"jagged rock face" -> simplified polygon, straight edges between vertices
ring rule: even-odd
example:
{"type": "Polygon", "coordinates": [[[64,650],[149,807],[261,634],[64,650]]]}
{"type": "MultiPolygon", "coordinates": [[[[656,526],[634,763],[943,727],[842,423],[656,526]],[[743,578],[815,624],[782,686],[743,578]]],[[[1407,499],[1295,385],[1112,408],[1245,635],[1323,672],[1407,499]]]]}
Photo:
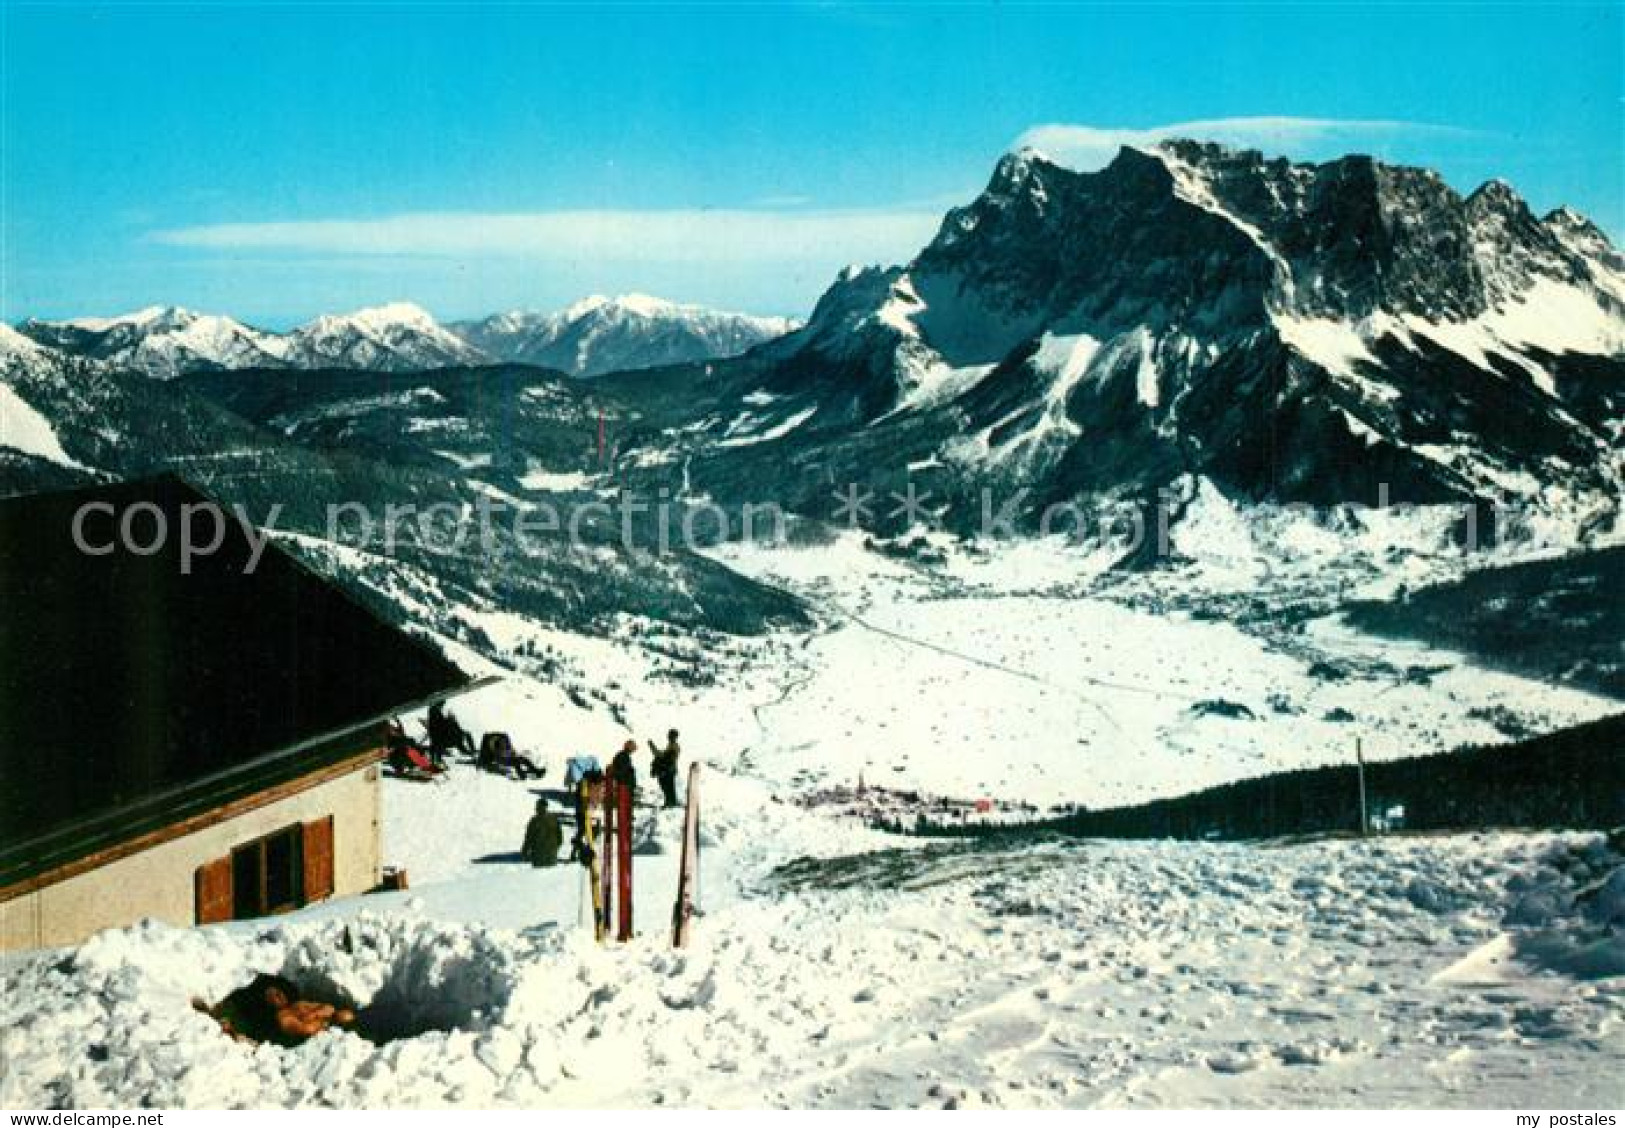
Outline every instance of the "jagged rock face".
{"type": "Polygon", "coordinates": [[[1550,226],[1535,217],[1505,181],[1490,181],[1464,199],[1431,170],[1386,165],[1366,157],[1349,157],[1314,167],[1200,143],[1175,141],[1161,147],[1157,155],[1175,172],[1183,190],[1192,198],[1208,199],[1236,222],[1259,232],[1259,245],[1287,268],[1278,274],[1271,307],[1290,314],[1358,319],[1380,312],[1457,320],[1479,316],[1499,303],[1520,296],[1537,277],[1571,284],[1593,282],[1593,270],[1550,226]]]}
{"type": "Polygon", "coordinates": [[[616,298],[592,297],[556,313],[513,312],[451,326],[464,340],[494,358],[550,368],[581,377],[737,356],[796,327],[790,320],[716,311],[635,294],[616,298]]]}
{"type": "Polygon", "coordinates": [[[927,310],[916,320],[927,339],[954,364],[990,363],[1043,329],[1105,338],[1138,325],[1218,334],[1262,326],[1272,271],[1268,258],[1233,224],[1181,197],[1167,165],[1151,156],[1128,150],[1100,175],[1077,174],[1031,156],[1004,157],[984,194],[969,206],[949,212],[935,240],[907,271],[927,310]]]}
{"type": "Polygon", "coordinates": [[[1538,220],[1505,182],[1492,181],[1464,199],[1430,170],[1390,166],[1359,156],[1312,167],[1194,142],[1171,142],[1150,153],[1127,149],[1100,173],[1076,173],[1031,154],[1005,156],[981,198],[949,213],[935,241],[909,266],[908,275],[928,310],[917,320],[929,341],[956,364],[995,359],[1040,329],[1105,337],[1137,325],[1212,339],[1260,328],[1271,312],[1356,321],[1377,313],[1466,320],[1523,295],[1535,280],[1606,287],[1619,262],[1599,230],[1569,212],[1538,220]]]}
{"type": "Polygon", "coordinates": [[[793,499],[815,493],[804,482],[921,480],[946,497],[989,483],[1031,490],[1034,504],[1084,495],[1141,496],[1178,478],[1207,477],[1238,499],[1340,503],[1464,501],[1507,492],[1527,500],[1575,499],[1618,518],[1625,409],[1625,281],[1621,257],[1596,227],[1566,208],[1539,219],[1506,183],[1495,181],[1464,197],[1431,172],[1355,157],[1309,166],[1195,142],[1171,142],[1146,151],[1125,150],[1101,172],[1073,172],[1030,152],[1003,157],[981,197],[948,213],[934,241],[904,268],[847,272],[829,289],[805,328],[717,375],[738,393],[688,445],[690,486],[724,498],[772,487],[793,499]]]}
{"type": "Polygon", "coordinates": [[[1625,257],[1614,247],[1600,228],[1571,208],[1559,207],[1542,219],[1545,227],[1570,251],[1583,259],[1601,263],[1614,273],[1625,273],[1625,257]]]}

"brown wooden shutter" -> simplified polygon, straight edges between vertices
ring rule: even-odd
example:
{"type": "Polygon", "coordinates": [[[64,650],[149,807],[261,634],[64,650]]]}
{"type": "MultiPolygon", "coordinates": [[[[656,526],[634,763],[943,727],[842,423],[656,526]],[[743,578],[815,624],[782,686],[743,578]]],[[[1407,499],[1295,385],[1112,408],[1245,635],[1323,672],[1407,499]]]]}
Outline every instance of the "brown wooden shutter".
{"type": "Polygon", "coordinates": [[[233,882],[231,857],[227,856],[207,863],[197,868],[195,878],[196,923],[200,925],[233,920],[233,882]]]}
{"type": "Polygon", "coordinates": [[[303,824],[303,901],[308,903],[324,899],[332,895],[335,889],[334,818],[330,815],[319,820],[303,824]]]}

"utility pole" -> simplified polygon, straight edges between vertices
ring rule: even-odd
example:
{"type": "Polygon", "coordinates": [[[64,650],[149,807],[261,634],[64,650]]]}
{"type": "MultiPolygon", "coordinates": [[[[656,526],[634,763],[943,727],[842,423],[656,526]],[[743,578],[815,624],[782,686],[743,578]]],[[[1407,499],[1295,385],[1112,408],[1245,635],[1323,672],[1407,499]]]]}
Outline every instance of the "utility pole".
{"type": "Polygon", "coordinates": [[[1363,757],[1363,747],[1361,738],[1357,736],[1355,749],[1357,766],[1359,813],[1359,832],[1362,837],[1366,836],[1368,832],[1369,822],[1365,773],[1365,763],[1363,757]]]}

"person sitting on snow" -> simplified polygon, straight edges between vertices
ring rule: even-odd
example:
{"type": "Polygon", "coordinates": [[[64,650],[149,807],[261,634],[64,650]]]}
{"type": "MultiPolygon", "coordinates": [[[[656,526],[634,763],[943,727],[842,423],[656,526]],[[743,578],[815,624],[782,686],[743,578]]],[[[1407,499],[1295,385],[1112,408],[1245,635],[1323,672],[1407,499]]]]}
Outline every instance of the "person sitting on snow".
{"type": "Polygon", "coordinates": [[[562,830],[559,820],[548,808],[547,799],[543,797],[537,800],[535,811],[527,826],[521,854],[534,867],[550,867],[557,864],[563,841],[562,830]]]}
{"type": "Polygon", "coordinates": [[[541,779],[545,774],[545,770],[528,757],[518,752],[507,733],[492,732],[486,734],[481,743],[476,762],[481,769],[505,775],[518,779],[541,779]]]}
{"type": "Polygon", "coordinates": [[[404,727],[398,719],[392,719],[385,725],[385,739],[388,765],[397,775],[410,778],[429,778],[443,770],[433,765],[428,756],[409,739],[404,727]]]}
{"type": "Polygon", "coordinates": [[[473,738],[461,725],[453,715],[446,711],[443,702],[437,702],[429,708],[426,724],[429,740],[431,758],[438,767],[444,767],[444,759],[447,752],[460,751],[470,758],[474,758],[476,754],[473,738]]]}
{"type": "Polygon", "coordinates": [[[300,1000],[297,987],[284,977],[262,973],[255,976],[251,983],[232,992],[212,1008],[197,1002],[193,1004],[215,1019],[225,1033],[242,1042],[267,1042],[286,1047],[294,1046],[332,1026],[350,1030],[355,1024],[356,1014],[349,1008],[311,1000],[300,1000]]]}

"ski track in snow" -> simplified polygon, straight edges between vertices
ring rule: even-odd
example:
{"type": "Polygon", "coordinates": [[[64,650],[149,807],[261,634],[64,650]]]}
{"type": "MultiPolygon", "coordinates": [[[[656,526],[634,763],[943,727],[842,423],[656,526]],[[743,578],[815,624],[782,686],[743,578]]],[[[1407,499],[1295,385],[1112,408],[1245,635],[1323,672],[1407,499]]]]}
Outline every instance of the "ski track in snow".
{"type": "MultiPolygon", "coordinates": [[[[512,653],[548,653],[554,684],[517,675],[459,700],[453,710],[476,732],[503,727],[549,770],[541,784],[503,780],[460,765],[443,784],[384,783],[384,860],[409,871],[409,892],[336,900],[280,919],[187,930],[154,923],[103,933],[77,949],[0,958],[0,1101],[10,1107],[789,1105],[823,1107],[1618,1106],[1625,1085],[1625,858],[1598,835],[1504,833],[1251,846],[1191,843],[948,843],[893,837],[785,800],[823,784],[857,782],[1038,802],[1130,800],[1344,756],[1347,730],[1319,716],[1340,703],[1358,711],[1371,755],[1399,755],[1491,734],[1472,707],[1506,701],[1552,725],[1612,710],[1610,702],[1473,668],[1457,656],[1366,638],[1325,620],[1283,649],[1226,624],[1079,593],[1094,557],[1035,543],[925,571],[842,541],[815,550],[728,549],[727,562],[794,587],[830,613],[825,631],[701,651],[715,685],[661,679],[636,638],[570,636],[509,613],[462,611],[512,653]],[[578,679],[614,690],[640,741],[680,726],[686,753],[706,763],[696,945],[680,954],[667,946],[681,812],[638,808],[636,941],[621,948],[591,942],[581,869],[532,870],[514,856],[537,793],[552,794],[568,754],[612,751],[629,733],[604,710],[573,704],[565,686],[578,679]],[[378,1046],[336,1031],[291,1050],[231,1043],[189,1001],[220,997],[258,971],[280,971],[344,994],[405,1036],[378,1046]],[[1192,697],[1234,699],[1258,710],[1258,722],[1190,714],[1192,697]],[[1446,664],[1427,684],[1402,683],[1369,662],[1446,664]],[[1351,664],[1348,683],[1319,683],[1304,667],[1327,654],[1351,664]],[[1302,712],[1271,713],[1268,694],[1285,693],[1302,712]]],[[[1240,550],[1211,559],[1203,584],[1249,590],[1259,566],[1240,550]]],[[[1228,514],[1200,495],[1190,508],[1212,546],[1238,535],[1228,514]]]]}

